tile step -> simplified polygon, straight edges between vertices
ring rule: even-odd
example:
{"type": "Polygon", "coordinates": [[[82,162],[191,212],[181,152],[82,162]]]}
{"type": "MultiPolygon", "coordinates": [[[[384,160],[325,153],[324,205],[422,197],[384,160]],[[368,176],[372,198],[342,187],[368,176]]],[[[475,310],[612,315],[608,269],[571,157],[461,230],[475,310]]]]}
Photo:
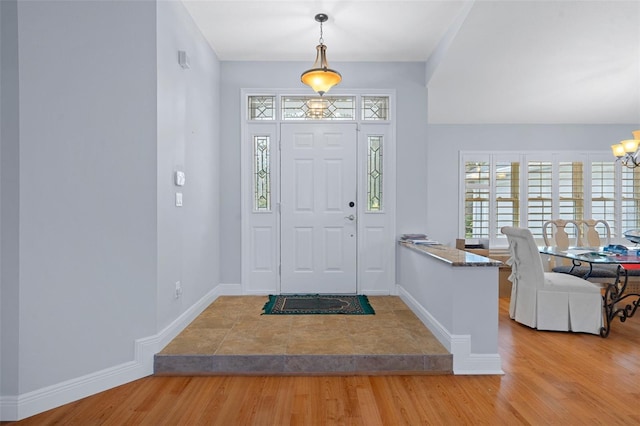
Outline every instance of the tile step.
{"type": "Polygon", "coordinates": [[[154,360],[154,375],[221,375],[225,374],[252,375],[298,375],[321,374],[373,374],[377,375],[388,374],[453,374],[453,360],[451,354],[420,355],[284,355],[192,355],[156,354],[154,360]]]}

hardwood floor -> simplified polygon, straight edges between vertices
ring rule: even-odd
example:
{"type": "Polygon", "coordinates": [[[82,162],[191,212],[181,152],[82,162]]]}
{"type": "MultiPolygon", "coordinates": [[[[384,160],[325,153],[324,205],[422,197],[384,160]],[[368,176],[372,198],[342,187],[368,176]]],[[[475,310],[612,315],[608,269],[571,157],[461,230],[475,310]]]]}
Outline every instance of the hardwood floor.
{"type": "Polygon", "coordinates": [[[535,331],[508,319],[508,299],[501,299],[499,344],[505,376],[381,376],[249,377],[222,376],[216,377],[148,377],[15,423],[21,425],[77,424],[86,425],[330,425],[504,424],[640,424],[640,375],[640,316],[621,324],[617,319],[607,340],[594,335],[535,331]]]}

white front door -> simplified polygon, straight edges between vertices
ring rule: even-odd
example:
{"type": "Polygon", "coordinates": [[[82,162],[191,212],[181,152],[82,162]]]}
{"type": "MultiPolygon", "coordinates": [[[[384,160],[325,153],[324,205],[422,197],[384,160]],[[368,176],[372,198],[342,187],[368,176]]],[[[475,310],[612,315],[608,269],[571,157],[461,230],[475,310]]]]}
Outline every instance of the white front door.
{"type": "Polygon", "coordinates": [[[281,125],[281,293],[356,294],[356,280],[357,238],[356,196],[357,182],[357,133],[355,124],[325,123],[319,124],[298,123],[281,125]]]}

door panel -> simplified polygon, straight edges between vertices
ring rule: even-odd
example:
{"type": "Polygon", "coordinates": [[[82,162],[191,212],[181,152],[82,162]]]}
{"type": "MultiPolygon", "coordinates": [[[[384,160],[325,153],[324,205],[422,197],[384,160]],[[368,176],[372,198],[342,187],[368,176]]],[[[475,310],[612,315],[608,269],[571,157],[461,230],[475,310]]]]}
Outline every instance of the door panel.
{"type": "Polygon", "coordinates": [[[281,125],[281,293],[337,293],[341,294],[356,293],[357,208],[348,204],[356,201],[357,175],[356,159],[357,137],[355,124],[319,124],[298,123],[281,125]]]}

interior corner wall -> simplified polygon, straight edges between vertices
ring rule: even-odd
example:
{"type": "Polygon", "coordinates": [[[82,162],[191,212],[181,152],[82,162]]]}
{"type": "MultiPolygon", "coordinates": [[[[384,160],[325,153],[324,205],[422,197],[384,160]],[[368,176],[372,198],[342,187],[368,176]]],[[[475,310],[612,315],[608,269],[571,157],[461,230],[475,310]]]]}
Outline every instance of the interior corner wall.
{"type": "Polygon", "coordinates": [[[610,152],[610,143],[627,138],[636,125],[632,124],[492,124],[429,124],[428,130],[427,163],[427,191],[429,195],[427,229],[433,238],[445,244],[454,245],[456,238],[460,238],[459,229],[461,213],[459,209],[460,202],[459,185],[459,151],[507,151],[512,152],[533,151],[610,152]]]}
{"type": "MultiPolygon", "coordinates": [[[[425,82],[425,62],[381,63],[344,62],[331,64],[341,73],[343,79],[339,86],[332,88],[330,95],[342,94],[341,90],[374,90],[379,89],[396,90],[396,133],[395,137],[397,160],[396,229],[398,233],[419,231],[425,229],[426,215],[426,153],[427,105],[425,82]]],[[[237,284],[241,282],[241,225],[240,144],[241,114],[240,89],[288,90],[306,90],[313,96],[312,90],[300,82],[300,73],[311,65],[306,62],[223,62],[221,64],[221,100],[224,107],[221,111],[222,130],[220,171],[226,183],[221,189],[220,211],[221,229],[221,241],[225,248],[221,253],[221,283],[237,284]]]]}
{"type": "Polygon", "coordinates": [[[157,245],[156,240],[156,118],[156,23],[155,2],[63,1],[19,1],[17,10],[19,66],[19,154],[13,158],[19,161],[19,319],[12,327],[18,332],[19,384],[12,394],[23,395],[132,361],[136,339],[154,334],[156,330],[157,245]]]}
{"type": "MultiPolygon", "coordinates": [[[[19,130],[18,101],[19,96],[18,85],[18,42],[17,19],[17,0],[0,1],[0,397],[16,394],[18,387],[18,361],[19,324],[18,307],[19,301],[18,270],[18,210],[19,196],[18,192],[19,160],[18,152],[19,130]]],[[[0,419],[3,418],[2,404],[0,404],[0,419]]]]}
{"type": "Polygon", "coordinates": [[[219,249],[220,167],[220,63],[181,2],[158,1],[157,5],[158,133],[157,171],[158,223],[158,252],[157,321],[160,331],[220,283],[219,249]],[[189,68],[182,68],[178,62],[178,51],[185,51],[189,61],[189,68]],[[175,186],[174,175],[176,171],[185,172],[185,186],[175,186]],[[183,206],[178,208],[175,204],[176,193],[183,193],[183,206]],[[182,295],[176,299],[175,290],[178,280],[182,287],[182,295]]]}

